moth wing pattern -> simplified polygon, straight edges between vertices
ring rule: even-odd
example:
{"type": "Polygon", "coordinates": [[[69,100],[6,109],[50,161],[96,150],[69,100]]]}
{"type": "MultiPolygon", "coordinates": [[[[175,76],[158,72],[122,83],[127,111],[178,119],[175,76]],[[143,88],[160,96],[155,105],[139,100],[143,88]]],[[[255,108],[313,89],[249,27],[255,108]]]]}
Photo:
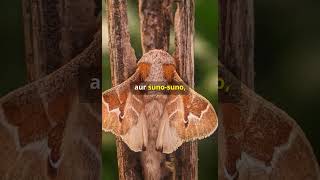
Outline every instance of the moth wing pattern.
{"type": "Polygon", "coordinates": [[[129,79],[118,85],[104,92],[102,96],[102,129],[107,132],[110,132],[119,137],[127,144],[130,149],[136,152],[142,151],[145,147],[147,142],[147,132],[145,118],[143,111],[144,106],[143,99],[140,94],[135,94],[131,93],[130,87],[132,83],[139,82],[140,78],[138,71],[129,78],[129,79]]]}
{"type": "MultiPolygon", "coordinates": [[[[66,73],[63,69],[15,90],[0,98],[0,158],[2,161],[0,167],[0,179],[17,179],[22,180],[39,179],[43,180],[60,179],[87,179],[81,173],[89,174],[94,179],[99,177],[100,157],[98,154],[101,144],[96,139],[101,136],[98,134],[101,123],[99,119],[100,113],[97,111],[92,111],[92,105],[85,103],[80,103],[75,92],[71,91],[74,85],[67,86],[56,82],[68,82],[68,78],[75,78],[68,74],[61,77],[61,72],[66,73]],[[94,167],[98,170],[93,172],[89,167],[94,167]],[[80,160],[84,163],[77,163],[69,164],[80,160]],[[74,169],[70,172],[70,166],[74,169]]],[[[70,65],[65,65],[66,69],[70,69],[70,65]]]]}
{"type": "MultiPolygon", "coordinates": [[[[188,88],[188,94],[170,94],[166,103],[164,116],[160,126],[159,135],[157,141],[157,149],[161,149],[163,152],[168,154],[174,152],[182,143],[202,139],[207,137],[214,133],[217,128],[218,124],[217,116],[215,111],[213,107],[209,101],[205,98],[190,88],[188,88]]],[[[181,83],[183,81],[175,71],[174,80],[181,83]]]]}

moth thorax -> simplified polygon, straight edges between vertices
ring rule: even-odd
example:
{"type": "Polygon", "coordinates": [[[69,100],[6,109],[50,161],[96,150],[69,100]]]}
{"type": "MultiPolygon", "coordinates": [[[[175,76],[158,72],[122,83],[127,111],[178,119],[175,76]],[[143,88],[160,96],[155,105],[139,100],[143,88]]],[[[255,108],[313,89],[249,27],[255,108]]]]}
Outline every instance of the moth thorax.
{"type": "Polygon", "coordinates": [[[139,61],[139,62],[144,63],[155,64],[153,63],[168,64],[175,64],[174,60],[170,54],[165,51],[161,50],[160,50],[154,49],[156,50],[152,50],[144,54],[140,60],[139,61]]]}
{"type": "Polygon", "coordinates": [[[158,63],[155,63],[151,65],[150,69],[149,74],[145,80],[145,81],[152,82],[165,82],[166,78],[165,80],[162,68],[162,64],[158,63]]]}

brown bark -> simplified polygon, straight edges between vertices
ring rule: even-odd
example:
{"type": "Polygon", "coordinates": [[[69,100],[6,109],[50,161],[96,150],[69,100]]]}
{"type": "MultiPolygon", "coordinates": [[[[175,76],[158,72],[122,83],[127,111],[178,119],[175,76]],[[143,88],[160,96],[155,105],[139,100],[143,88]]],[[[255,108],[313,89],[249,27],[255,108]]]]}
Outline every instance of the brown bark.
{"type": "Polygon", "coordinates": [[[176,45],[175,46],[175,55],[177,67],[178,72],[181,77],[190,87],[194,87],[194,31],[194,27],[195,5],[194,0],[182,0],[177,3],[177,8],[175,16],[175,36],[176,34],[175,41],[176,45]]]}
{"type": "Polygon", "coordinates": [[[87,47],[92,40],[95,32],[100,28],[100,11],[99,6],[95,0],[88,1],[84,0],[79,1],[71,0],[23,0],[24,33],[25,39],[25,60],[27,65],[28,79],[29,81],[33,81],[53,72],[64,64],[68,62],[87,47]]]}
{"type": "Polygon", "coordinates": [[[139,0],[139,5],[140,25],[143,54],[153,49],[161,49],[167,51],[169,50],[169,40],[171,20],[172,13],[171,10],[171,0],[139,0]]]}
{"type": "MultiPolygon", "coordinates": [[[[133,50],[130,44],[130,37],[128,29],[127,4],[127,0],[107,0],[107,6],[109,37],[109,44],[110,64],[111,68],[112,82],[113,86],[115,86],[126,80],[134,71],[136,66],[136,58],[133,50]]],[[[138,153],[132,152],[118,137],[116,141],[117,147],[118,171],[120,180],[134,180],[142,178],[141,173],[141,168],[139,162],[139,157],[138,153]]]]}
{"type": "Polygon", "coordinates": [[[245,84],[250,88],[254,88],[254,61],[253,56],[254,40],[253,1],[251,0],[239,1],[225,0],[219,0],[219,60],[223,65],[219,67],[219,77],[223,78],[226,84],[232,84],[232,86],[227,94],[228,99],[224,94],[219,92],[219,100],[222,104],[220,106],[224,115],[220,122],[218,141],[219,141],[219,179],[227,179],[227,174],[231,176],[237,175],[236,162],[240,159],[242,150],[243,136],[241,135],[245,126],[245,119],[248,117],[243,112],[244,108],[249,108],[239,104],[243,95],[241,86],[241,82],[245,84]],[[229,127],[233,127],[233,129],[229,131],[229,127]],[[230,116],[225,115],[230,113],[230,116]],[[225,72],[228,70],[229,73],[225,72]]]}
{"type": "Polygon", "coordinates": [[[254,86],[254,25],[253,0],[246,0],[242,1],[236,0],[219,0],[219,15],[220,19],[219,24],[219,61],[238,78],[245,84],[252,89],[254,86]]]}
{"type": "MultiPolygon", "coordinates": [[[[140,25],[141,37],[143,53],[146,53],[151,50],[156,49],[161,49],[165,51],[169,51],[170,28],[172,23],[171,18],[172,14],[171,9],[172,4],[170,0],[139,0],[139,9],[140,25]]],[[[170,157],[170,155],[167,155],[167,159],[171,159],[175,166],[176,166],[175,162],[175,157],[170,157]]],[[[161,166],[162,169],[161,172],[166,172],[167,170],[165,167],[161,166]]],[[[176,167],[173,173],[173,174],[169,176],[174,176],[176,171],[176,167]]],[[[159,164],[163,164],[165,162],[159,162],[159,164]]]]}
{"type": "MultiPolygon", "coordinates": [[[[194,0],[182,0],[177,3],[177,8],[175,16],[175,24],[174,24],[176,39],[175,56],[177,67],[178,72],[181,77],[190,87],[194,88],[194,25],[195,5],[194,0]]],[[[197,142],[190,142],[182,145],[175,154],[176,158],[176,167],[177,175],[176,179],[189,180],[194,180],[198,179],[198,149],[197,142]]]]}

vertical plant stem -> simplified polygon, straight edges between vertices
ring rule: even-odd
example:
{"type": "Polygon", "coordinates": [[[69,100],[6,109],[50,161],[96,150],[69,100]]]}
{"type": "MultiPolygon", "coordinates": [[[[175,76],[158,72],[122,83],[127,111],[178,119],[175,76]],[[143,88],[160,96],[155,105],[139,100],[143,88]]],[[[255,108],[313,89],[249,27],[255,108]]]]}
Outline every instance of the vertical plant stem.
{"type": "Polygon", "coordinates": [[[219,152],[219,179],[228,179],[228,177],[238,177],[237,162],[241,157],[243,138],[243,130],[246,125],[247,113],[245,113],[249,107],[244,107],[239,104],[241,97],[243,99],[241,83],[235,83],[236,81],[228,76],[225,75],[227,71],[234,75],[237,79],[250,88],[254,90],[254,25],[253,0],[246,0],[242,1],[238,0],[219,0],[219,18],[219,61],[224,65],[219,68],[219,77],[223,77],[225,81],[233,85],[227,96],[233,98],[232,102],[226,101],[219,91],[219,98],[221,110],[223,115],[218,132],[219,152]]]}
{"type": "MultiPolygon", "coordinates": [[[[194,0],[182,0],[177,2],[177,8],[175,16],[175,21],[174,25],[176,38],[175,57],[178,71],[183,80],[191,87],[194,88],[194,23],[195,5],[194,0]]],[[[177,175],[176,179],[190,180],[194,180],[198,179],[198,149],[197,142],[184,143],[175,154],[177,161],[176,170],[177,168],[177,175]]]]}
{"type": "Polygon", "coordinates": [[[170,27],[171,23],[171,0],[139,0],[139,5],[140,25],[142,45],[143,53],[145,53],[153,49],[161,49],[167,51],[169,50],[170,27]]]}
{"type": "Polygon", "coordinates": [[[100,26],[100,19],[99,14],[101,5],[94,0],[88,1],[56,0],[23,0],[22,3],[24,23],[25,49],[25,60],[27,65],[28,79],[29,81],[33,81],[45,76],[53,72],[69,61],[87,47],[93,39],[94,34],[100,26]],[[81,15],[81,19],[77,18],[81,15]]]}
{"type": "MultiPolygon", "coordinates": [[[[127,0],[107,0],[107,7],[109,38],[109,44],[110,64],[111,68],[112,82],[113,86],[115,86],[126,80],[134,71],[136,66],[136,58],[133,50],[130,44],[130,37],[128,29],[127,4],[127,0]]],[[[117,153],[119,176],[119,180],[132,180],[141,179],[141,169],[139,161],[139,154],[131,151],[129,149],[118,137],[116,141],[117,149],[117,153]]]]}
{"type": "Polygon", "coordinates": [[[219,0],[219,15],[220,19],[219,24],[219,61],[242,82],[252,89],[254,88],[254,21],[253,4],[253,0],[246,0],[242,1],[238,0],[219,0]]]}

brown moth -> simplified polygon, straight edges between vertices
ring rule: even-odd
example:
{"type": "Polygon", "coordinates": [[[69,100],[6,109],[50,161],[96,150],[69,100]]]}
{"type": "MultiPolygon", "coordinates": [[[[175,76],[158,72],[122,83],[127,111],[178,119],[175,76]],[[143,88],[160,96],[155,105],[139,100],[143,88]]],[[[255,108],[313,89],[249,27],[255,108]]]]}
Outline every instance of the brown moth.
{"type": "Polygon", "coordinates": [[[213,107],[209,101],[190,88],[186,94],[175,94],[171,93],[153,94],[152,93],[140,94],[132,93],[131,89],[131,85],[143,82],[163,82],[167,83],[174,82],[183,82],[176,71],[174,60],[167,52],[160,50],[152,50],[145,54],[138,63],[136,71],[129,79],[119,85],[108,90],[103,93],[102,102],[102,118],[103,122],[102,127],[104,131],[111,132],[122,139],[132,151],[138,152],[143,151],[150,152],[156,150],[168,154],[175,151],[185,142],[206,138],[214,133],[218,125],[217,116],[213,107]]]}
{"type": "Polygon", "coordinates": [[[257,94],[242,83],[230,72],[221,64],[219,66],[219,76],[228,81],[227,84],[238,84],[238,86],[231,86],[229,95],[237,94],[236,101],[224,101],[223,96],[220,96],[221,104],[219,105],[221,110],[220,124],[218,145],[219,149],[219,180],[231,179],[244,180],[302,180],[320,180],[320,175],[319,164],[312,147],[305,134],[296,121],[285,112],[276,106],[257,94]]]}

